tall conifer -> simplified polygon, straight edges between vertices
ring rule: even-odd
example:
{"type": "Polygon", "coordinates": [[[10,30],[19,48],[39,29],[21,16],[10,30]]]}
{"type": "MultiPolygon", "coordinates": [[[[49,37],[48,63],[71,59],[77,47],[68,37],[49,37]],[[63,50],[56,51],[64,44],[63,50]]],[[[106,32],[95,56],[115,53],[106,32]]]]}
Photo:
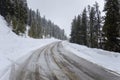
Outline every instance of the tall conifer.
{"type": "Polygon", "coordinates": [[[118,32],[120,25],[120,12],[118,11],[120,11],[119,7],[119,3],[118,0],[106,0],[106,2],[104,10],[106,13],[105,21],[103,29],[104,32],[106,37],[105,45],[105,49],[107,50],[114,51],[120,51],[120,46],[118,38],[119,36],[119,30],[118,32]]]}

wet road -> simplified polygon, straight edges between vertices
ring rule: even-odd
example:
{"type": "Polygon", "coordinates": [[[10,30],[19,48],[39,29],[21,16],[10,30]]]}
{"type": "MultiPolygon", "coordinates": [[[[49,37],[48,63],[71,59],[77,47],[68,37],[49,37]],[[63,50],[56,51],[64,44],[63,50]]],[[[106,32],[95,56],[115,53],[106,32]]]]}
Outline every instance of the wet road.
{"type": "Polygon", "coordinates": [[[62,42],[57,42],[50,44],[39,49],[33,52],[33,54],[29,57],[22,63],[18,66],[13,65],[9,79],[10,80],[120,80],[120,75],[118,75],[112,72],[111,71],[101,67],[86,60],[77,56],[70,52],[64,49],[64,48],[61,43],[62,42]]]}

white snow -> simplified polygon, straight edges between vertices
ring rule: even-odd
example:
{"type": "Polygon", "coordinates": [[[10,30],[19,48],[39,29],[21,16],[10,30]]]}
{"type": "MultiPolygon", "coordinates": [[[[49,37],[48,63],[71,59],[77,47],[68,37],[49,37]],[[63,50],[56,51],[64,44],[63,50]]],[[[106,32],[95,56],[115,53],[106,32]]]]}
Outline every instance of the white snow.
{"type": "Polygon", "coordinates": [[[10,69],[12,65],[11,65],[13,62],[16,63],[16,61],[25,56],[25,57],[31,54],[31,51],[35,50],[43,46],[58,40],[54,39],[39,39],[25,38],[18,36],[14,33],[11,31],[10,27],[8,27],[6,22],[2,16],[0,16],[0,80],[7,80],[6,77],[7,76],[9,76],[6,74],[9,74],[10,69]]]}
{"type": "MultiPolygon", "coordinates": [[[[57,41],[59,40],[53,39],[36,39],[28,38],[30,37],[25,38],[18,36],[12,32],[10,28],[8,27],[6,22],[3,17],[0,16],[0,80],[8,80],[10,71],[12,65],[13,64],[11,63],[20,64],[16,62],[19,60],[23,61],[22,60],[22,59],[31,55],[32,51],[33,51],[43,46],[53,42],[57,41]]],[[[94,49],[79,45],[66,42],[63,42],[63,45],[65,48],[66,49],[76,54],[76,55],[85,59],[99,65],[100,66],[107,68],[108,70],[112,70],[114,74],[115,73],[120,74],[120,53],[117,53],[106,51],[99,49],[94,49]]]]}
{"type": "Polygon", "coordinates": [[[85,46],[75,44],[66,42],[63,42],[63,44],[65,48],[66,49],[72,52],[78,56],[87,60],[96,64],[109,70],[116,74],[119,74],[120,76],[120,53],[111,52],[99,49],[95,49],[89,48],[85,46]]]}

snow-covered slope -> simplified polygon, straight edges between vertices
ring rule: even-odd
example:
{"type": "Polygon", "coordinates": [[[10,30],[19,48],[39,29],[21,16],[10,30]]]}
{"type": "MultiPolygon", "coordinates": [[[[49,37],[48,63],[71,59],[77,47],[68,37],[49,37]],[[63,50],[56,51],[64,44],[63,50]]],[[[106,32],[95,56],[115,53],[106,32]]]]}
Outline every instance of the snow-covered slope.
{"type": "Polygon", "coordinates": [[[117,73],[120,74],[120,53],[111,52],[102,50],[100,49],[96,49],[88,48],[88,47],[75,44],[64,42],[63,43],[63,44],[67,50],[68,50],[72,52],[76,54],[74,55],[76,55],[87,60],[92,62],[102,67],[104,67],[109,70],[113,71],[113,73],[117,73]]]}
{"type": "MultiPolygon", "coordinates": [[[[0,16],[0,80],[2,80],[3,76],[9,72],[9,68],[10,68],[12,62],[14,62],[20,58],[24,57],[22,56],[30,55],[30,53],[32,50],[36,50],[36,49],[48,44],[53,42],[58,40],[52,39],[37,39],[27,38],[23,38],[19,36],[18,36],[12,32],[10,28],[8,27],[6,22],[2,16],[0,16]]],[[[4,78],[3,80],[5,80],[4,78]]]]}

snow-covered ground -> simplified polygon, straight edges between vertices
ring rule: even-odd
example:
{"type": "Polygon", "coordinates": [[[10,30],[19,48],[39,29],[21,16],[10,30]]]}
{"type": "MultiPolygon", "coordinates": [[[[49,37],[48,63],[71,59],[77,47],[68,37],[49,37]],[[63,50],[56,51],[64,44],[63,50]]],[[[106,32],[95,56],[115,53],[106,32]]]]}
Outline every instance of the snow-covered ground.
{"type": "Polygon", "coordinates": [[[89,48],[85,46],[81,46],[76,44],[65,42],[63,42],[63,44],[67,50],[71,51],[72,52],[76,54],[74,55],[76,55],[83,58],[96,64],[102,67],[104,67],[109,70],[110,70],[114,73],[116,73],[120,75],[120,53],[118,53],[106,51],[99,49],[95,49],[89,48]]]}
{"type": "MultiPolygon", "coordinates": [[[[18,64],[17,61],[29,56],[30,54],[31,56],[32,51],[33,51],[40,48],[41,47],[45,45],[49,44],[53,42],[57,41],[59,40],[53,39],[39,39],[25,38],[18,36],[14,33],[11,30],[7,25],[7,24],[3,17],[0,16],[0,80],[8,80],[4,78],[10,75],[7,74],[9,74],[12,64],[13,63],[18,64]]],[[[120,74],[120,53],[118,53],[110,52],[99,49],[93,49],[83,46],[82,46],[75,44],[69,43],[64,41],[63,44],[64,47],[68,50],[74,53],[78,56],[83,58],[96,64],[103,67],[108,68],[106,69],[111,70],[114,72],[112,73],[116,73],[120,74]]]]}
{"type": "Polygon", "coordinates": [[[31,54],[31,51],[35,50],[43,46],[58,40],[54,39],[39,39],[25,38],[18,36],[14,33],[13,33],[9,27],[8,27],[6,22],[2,16],[0,16],[0,80],[2,80],[3,76],[5,76],[9,71],[11,67],[9,67],[13,65],[11,65],[14,61],[14,63],[21,58],[22,59],[23,57],[31,54]]]}

